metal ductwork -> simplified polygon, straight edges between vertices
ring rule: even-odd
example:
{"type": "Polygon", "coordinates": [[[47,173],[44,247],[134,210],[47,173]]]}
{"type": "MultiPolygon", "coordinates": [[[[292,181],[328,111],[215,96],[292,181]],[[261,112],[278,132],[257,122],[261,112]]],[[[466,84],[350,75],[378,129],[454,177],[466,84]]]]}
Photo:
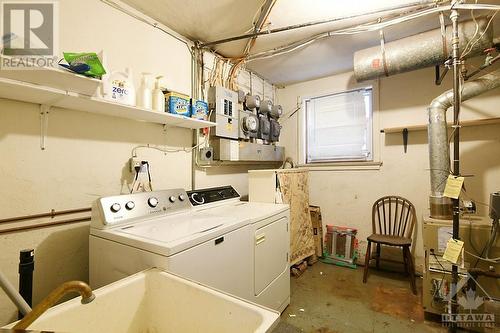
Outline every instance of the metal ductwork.
{"type": "MultiPolygon", "coordinates": [[[[429,122],[428,128],[429,148],[430,172],[431,189],[430,202],[430,213],[431,217],[441,219],[450,219],[452,216],[452,200],[443,196],[446,180],[450,173],[450,161],[448,135],[446,117],[446,113],[447,109],[453,106],[453,90],[449,90],[434,99],[428,108],[429,122]]],[[[500,87],[500,69],[477,79],[466,83],[462,86],[462,90],[461,101],[465,101],[493,89],[500,87]]]]}
{"type": "MultiPolygon", "coordinates": [[[[387,43],[381,43],[382,45],[358,51],[354,53],[354,74],[357,81],[363,81],[406,72],[427,67],[443,64],[451,55],[451,47],[452,31],[451,27],[446,27],[443,35],[440,28],[387,43]]],[[[493,45],[493,30],[491,25],[483,35],[482,33],[488,25],[488,18],[483,17],[476,20],[479,26],[479,34],[475,35],[476,29],[476,24],[472,21],[465,21],[459,24],[460,44],[459,43],[460,50],[463,50],[469,41],[476,36],[482,36],[473,46],[471,52],[466,56],[470,57],[480,54],[483,50],[493,45]]]]}

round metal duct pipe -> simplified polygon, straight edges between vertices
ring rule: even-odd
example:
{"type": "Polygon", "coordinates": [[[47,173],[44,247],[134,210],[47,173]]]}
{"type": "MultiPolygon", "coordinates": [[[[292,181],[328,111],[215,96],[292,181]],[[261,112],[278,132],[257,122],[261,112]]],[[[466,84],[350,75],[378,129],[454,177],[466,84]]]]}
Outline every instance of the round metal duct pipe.
{"type": "MultiPolygon", "coordinates": [[[[354,55],[354,75],[357,81],[363,81],[406,72],[427,67],[443,64],[447,60],[451,54],[451,35],[452,31],[451,27],[446,27],[446,38],[443,38],[440,28],[384,44],[384,48],[380,45],[355,52],[354,55]]],[[[479,26],[479,31],[476,37],[481,36],[480,40],[473,46],[466,58],[480,54],[485,49],[493,46],[493,30],[491,25],[485,33],[481,35],[488,23],[489,18],[484,17],[476,19],[479,26]]],[[[474,37],[476,30],[476,24],[472,21],[465,21],[459,24],[460,42],[460,50],[463,50],[469,41],[474,37]]]]}
{"type": "MultiPolygon", "coordinates": [[[[450,159],[446,113],[447,109],[453,106],[453,90],[449,90],[434,99],[428,108],[429,121],[428,130],[429,150],[430,172],[431,192],[430,199],[430,213],[431,217],[439,219],[450,219],[452,216],[452,204],[451,199],[443,196],[447,178],[450,173],[450,159]]],[[[482,76],[474,80],[466,82],[462,87],[462,93],[461,100],[465,101],[493,89],[500,87],[500,70],[495,71],[482,76]]]]}

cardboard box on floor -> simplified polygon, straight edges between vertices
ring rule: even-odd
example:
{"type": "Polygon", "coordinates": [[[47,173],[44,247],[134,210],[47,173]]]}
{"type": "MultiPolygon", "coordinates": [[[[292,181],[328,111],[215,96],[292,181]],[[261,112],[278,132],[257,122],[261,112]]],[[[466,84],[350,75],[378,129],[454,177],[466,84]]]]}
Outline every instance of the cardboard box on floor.
{"type": "Polygon", "coordinates": [[[322,222],[321,211],[319,206],[309,206],[310,215],[312,224],[314,241],[315,245],[315,253],[317,257],[323,257],[323,233],[322,222]]]}

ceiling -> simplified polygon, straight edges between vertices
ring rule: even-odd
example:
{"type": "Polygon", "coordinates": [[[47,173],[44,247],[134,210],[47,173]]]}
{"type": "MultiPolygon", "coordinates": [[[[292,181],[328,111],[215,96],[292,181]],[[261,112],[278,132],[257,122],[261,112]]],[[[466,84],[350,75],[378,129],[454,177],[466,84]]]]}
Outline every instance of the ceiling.
{"type": "MultiPolygon", "coordinates": [[[[144,13],[182,35],[192,40],[207,42],[235,36],[251,32],[253,28],[252,24],[258,15],[264,0],[212,0],[208,1],[186,0],[121,0],[127,4],[144,13]]],[[[417,0],[316,0],[312,1],[302,0],[277,0],[268,17],[264,29],[272,29],[324,19],[339,18],[368,13],[362,17],[345,20],[277,33],[258,37],[250,53],[268,50],[321,33],[377,19],[379,15],[369,14],[375,11],[400,5],[415,3],[417,0]]],[[[317,41],[299,50],[282,55],[248,62],[246,67],[276,84],[287,84],[326,76],[351,70],[354,51],[380,44],[378,32],[336,36],[317,41]]],[[[386,42],[439,27],[438,14],[400,24],[384,30],[386,42]]],[[[226,57],[240,57],[248,40],[240,40],[215,46],[214,50],[226,57]]],[[[498,0],[484,0],[480,3],[497,3],[498,0]]],[[[499,26],[500,16],[495,19],[495,25],[499,26]]]]}

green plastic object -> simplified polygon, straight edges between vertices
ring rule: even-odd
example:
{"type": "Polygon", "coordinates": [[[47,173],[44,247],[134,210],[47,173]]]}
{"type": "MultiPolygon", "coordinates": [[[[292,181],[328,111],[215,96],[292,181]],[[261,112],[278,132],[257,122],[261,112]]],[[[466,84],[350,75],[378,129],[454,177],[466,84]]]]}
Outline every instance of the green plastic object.
{"type": "Polygon", "coordinates": [[[99,78],[106,73],[106,72],[99,58],[96,53],[90,52],[92,53],[75,53],[65,52],[63,54],[66,61],[69,65],[74,66],[81,64],[86,64],[91,67],[87,72],[83,73],[84,75],[95,78],[99,78]]]}
{"type": "Polygon", "coordinates": [[[319,260],[324,263],[337,265],[339,266],[346,267],[354,269],[357,267],[356,260],[358,257],[358,252],[359,251],[355,250],[351,259],[352,260],[346,260],[344,256],[339,255],[339,256],[328,254],[328,252],[324,250],[323,257],[319,260]]]}

